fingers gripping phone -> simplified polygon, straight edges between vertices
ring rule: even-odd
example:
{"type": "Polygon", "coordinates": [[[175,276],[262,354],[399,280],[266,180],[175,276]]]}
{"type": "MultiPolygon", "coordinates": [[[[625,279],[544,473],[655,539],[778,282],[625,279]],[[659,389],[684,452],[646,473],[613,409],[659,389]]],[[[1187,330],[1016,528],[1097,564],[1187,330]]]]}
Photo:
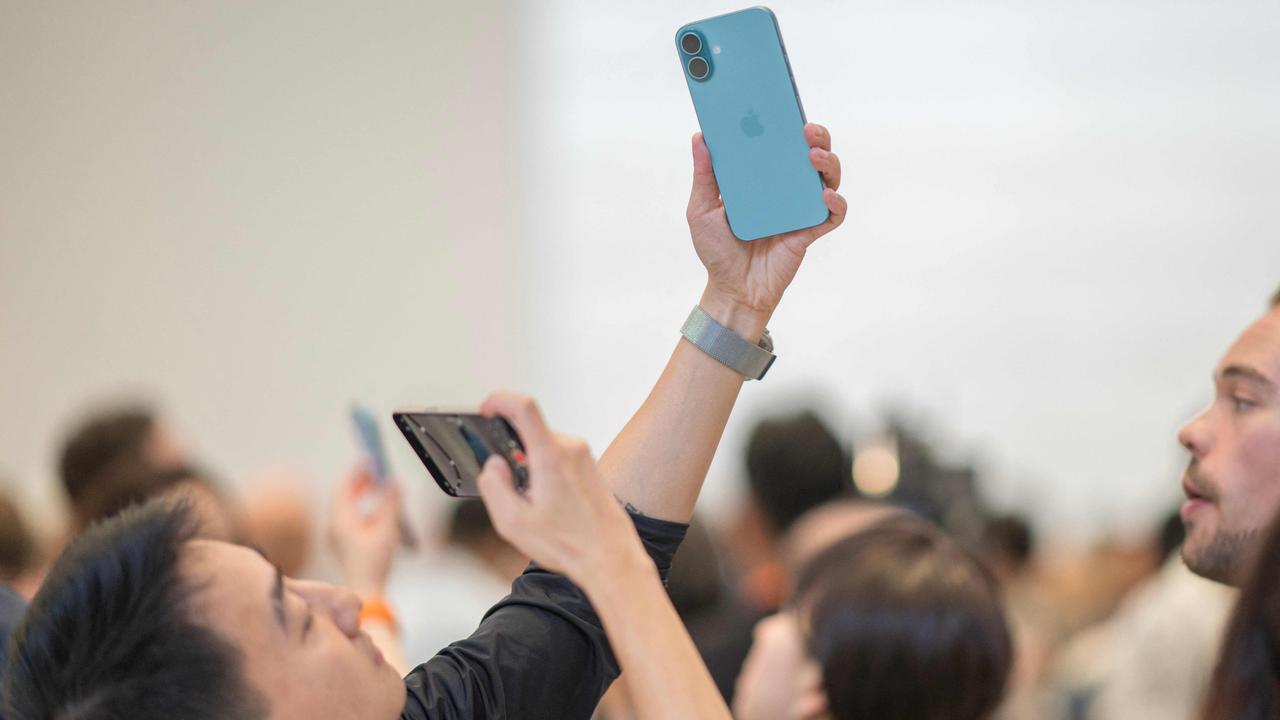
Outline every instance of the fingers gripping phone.
{"type": "Polygon", "coordinates": [[[768,8],[756,7],[687,24],[676,32],[676,45],[694,107],[712,162],[731,231],[741,240],[754,240],[821,224],[830,214],[823,200],[824,183],[809,159],[809,146],[803,132],[805,118],[776,19],[768,8]]]}
{"type": "Polygon", "coordinates": [[[528,486],[528,467],[523,445],[511,425],[501,417],[486,417],[480,414],[436,409],[404,410],[393,413],[394,422],[442,490],[455,497],[477,497],[479,493],[476,480],[485,462],[495,454],[505,459],[511,468],[516,489],[523,492],[528,486]]]}

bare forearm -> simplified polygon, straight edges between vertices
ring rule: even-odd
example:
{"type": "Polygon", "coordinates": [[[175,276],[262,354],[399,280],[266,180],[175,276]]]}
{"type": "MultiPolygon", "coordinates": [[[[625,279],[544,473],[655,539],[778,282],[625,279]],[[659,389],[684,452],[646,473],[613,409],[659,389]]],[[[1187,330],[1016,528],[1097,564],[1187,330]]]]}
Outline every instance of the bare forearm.
{"type": "Polygon", "coordinates": [[[652,564],[622,573],[611,573],[607,582],[603,581],[586,590],[593,604],[599,611],[601,619],[626,681],[631,705],[637,720],[667,720],[671,718],[729,719],[730,713],[687,632],[671,604],[652,564]]]}
{"type": "MultiPolygon", "coordinates": [[[[617,497],[648,516],[687,523],[743,382],[743,377],[682,338],[652,392],[599,460],[601,470],[617,497]]],[[[699,304],[715,319],[743,337],[756,341],[762,335],[768,317],[741,309],[706,292],[699,304]]]]}

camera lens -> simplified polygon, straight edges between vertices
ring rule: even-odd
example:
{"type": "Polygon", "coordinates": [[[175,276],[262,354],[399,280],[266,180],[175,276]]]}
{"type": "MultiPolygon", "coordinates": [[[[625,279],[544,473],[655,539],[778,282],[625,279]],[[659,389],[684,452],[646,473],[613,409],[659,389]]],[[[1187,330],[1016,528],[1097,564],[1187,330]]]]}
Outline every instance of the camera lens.
{"type": "Polygon", "coordinates": [[[691,76],[696,80],[704,80],[709,74],[709,65],[705,59],[698,57],[693,57],[688,64],[688,70],[691,76]]]}
{"type": "Polygon", "coordinates": [[[696,33],[688,32],[681,37],[680,43],[682,49],[686,54],[693,55],[699,52],[702,47],[702,42],[700,37],[696,33]]]}

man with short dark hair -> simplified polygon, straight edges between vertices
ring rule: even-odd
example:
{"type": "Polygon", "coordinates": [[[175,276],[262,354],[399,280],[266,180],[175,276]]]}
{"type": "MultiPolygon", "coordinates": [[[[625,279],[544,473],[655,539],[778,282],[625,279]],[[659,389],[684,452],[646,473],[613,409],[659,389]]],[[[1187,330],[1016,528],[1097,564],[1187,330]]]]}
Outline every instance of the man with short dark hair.
{"type": "Polygon", "coordinates": [[[72,511],[72,524],[77,532],[99,517],[104,495],[119,496],[125,491],[119,486],[122,478],[142,477],[184,464],[183,452],[170,432],[161,424],[152,410],[144,405],[122,405],[98,410],[80,421],[69,433],[59,454],[58,474],[72,511]]]}
{"type": "Polygon", "coordinates": [[[808,511],[836,497],[849,492],[851,485],[850,467],[847,453],[825,422],[812,411],[803,411],[793,415],[770,417],[759,422],[750,436],[746,453],[747,482],[751,498],[762,514],[771,532],[780,540],[795,520],[808,511]]]}
{"type": "MultiPolygon", "coordinates": [[[[479,485],[497,526],[529,555],[567,558],[562,568],[540,559],[516,581],[511,595],[491,610],[471,637],[455,643],[399,679],[359,627],[361,599],[350,591],[289,580],[251,550],[219,542],[191,539],[180,516],[148,507],[92,529],[63,557],[32,604],[13,644],[4,698],[16,720],[89,717],[174,718],[421,720],[428,718],[588,718],[619,667],[614,652],[627,663],[637,704],[643,718],[663,717],[663,706],[707,709],[722,705],[685,634],[683,645],[663,642],[652,620],[679,621],[652,603],[636,607],[630,589],[642,585],[652,591],[676,550],[742,383],[744,366],[719,356],[689,325],[648,398],[596,464],[582,443],[557,439],[536,420],[536,407],[515,402],[506,413],[529,449],[530,486],[523,499],[493,476],[506,470],[488,465],[479,485]],[[573,484],[540,482],[567,476],[601,477],[626,511],[597,493],[590,504],[601,522],[577,524],[557,511],[587,498],[593,485],[578,483],[579,493],[545,494],[573,484]],[[625,526],[628,512],[636,530],[625,553],[609,553],[614,529],[625,526]],[[682,705],[694,679],[711,692],[682,705]],[[630,618],[616,614],[618,606],[637,611],[630,618]],[[645,653],[652,647],[665,648],[660,658],[645,653]],[[527,533],[531,521],[546,533],[527,533]],[[689,671],[672,680],[671,670],[689,671]]],[[[825,127],[806,125],[811,162],[824,178],[829,219],[820,225],[744,244],[730,231],[706,146],[699,135],[693,138],[694,176],[687,217],[696,252],[707,270],[707,284],[698,307],[703,328],[718,325],[718,343],[736,339],[746,351],[763,341],[766,325],[812,242],[841,224],[848,204],[837,192],[841,169],[825,127]]],[[[392,522],[364,557],[384,573],[397,539],[392,522]]],[[[676,716],[704,717],[707,713],[676,710],[676,716]]]]}
{"type": "Polygon", "coordinates": [[[1276,292],[1266,313],[1247,328],[1228,349],[1214,372],[1215,397],[1209,406],[1180,430],[1178,440],[1192,455],[1182,481],[1187,500],[1180,513],[1187,531],[1181,554],[1189,568],[1201,576],[1231,585],[1238,584],[1264,529],[1280,508],[1280,291],[1276,292]]]}

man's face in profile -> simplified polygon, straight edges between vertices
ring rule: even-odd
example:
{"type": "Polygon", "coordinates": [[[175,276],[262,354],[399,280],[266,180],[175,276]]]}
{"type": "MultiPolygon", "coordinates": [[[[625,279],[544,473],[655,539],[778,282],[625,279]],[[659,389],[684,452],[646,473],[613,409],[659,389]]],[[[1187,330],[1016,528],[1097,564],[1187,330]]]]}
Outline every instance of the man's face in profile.
{"type": "Polygon", "coordinates": [[[1179,431],[1179,441],[1192,455],[1182,484],[1188,499],[1181,512],[1187,535],[1181,553],[1190,570],[1210,579],[1236,585],[1242,578],[1252,550],[1280,507],[1280,308],[1273,308],[1239,337],[1221,360],[1214,374],[1215,396],[1212,403],[1179,431]]]}
{"type": "Polygon", "coordinates": [[[243,670],[250,685],[267,699],[270,720],[329,718],[336,720],[395,720],[403,709],[406,693],[401,679],[358,626],[359,600],[351,592],[325,585],[290,580],[251,549],[216,541],[194,540],[185,546],[181,573],[197,588],[192,609],[193,619],[234,644],[244,655],[243,670]]]}

